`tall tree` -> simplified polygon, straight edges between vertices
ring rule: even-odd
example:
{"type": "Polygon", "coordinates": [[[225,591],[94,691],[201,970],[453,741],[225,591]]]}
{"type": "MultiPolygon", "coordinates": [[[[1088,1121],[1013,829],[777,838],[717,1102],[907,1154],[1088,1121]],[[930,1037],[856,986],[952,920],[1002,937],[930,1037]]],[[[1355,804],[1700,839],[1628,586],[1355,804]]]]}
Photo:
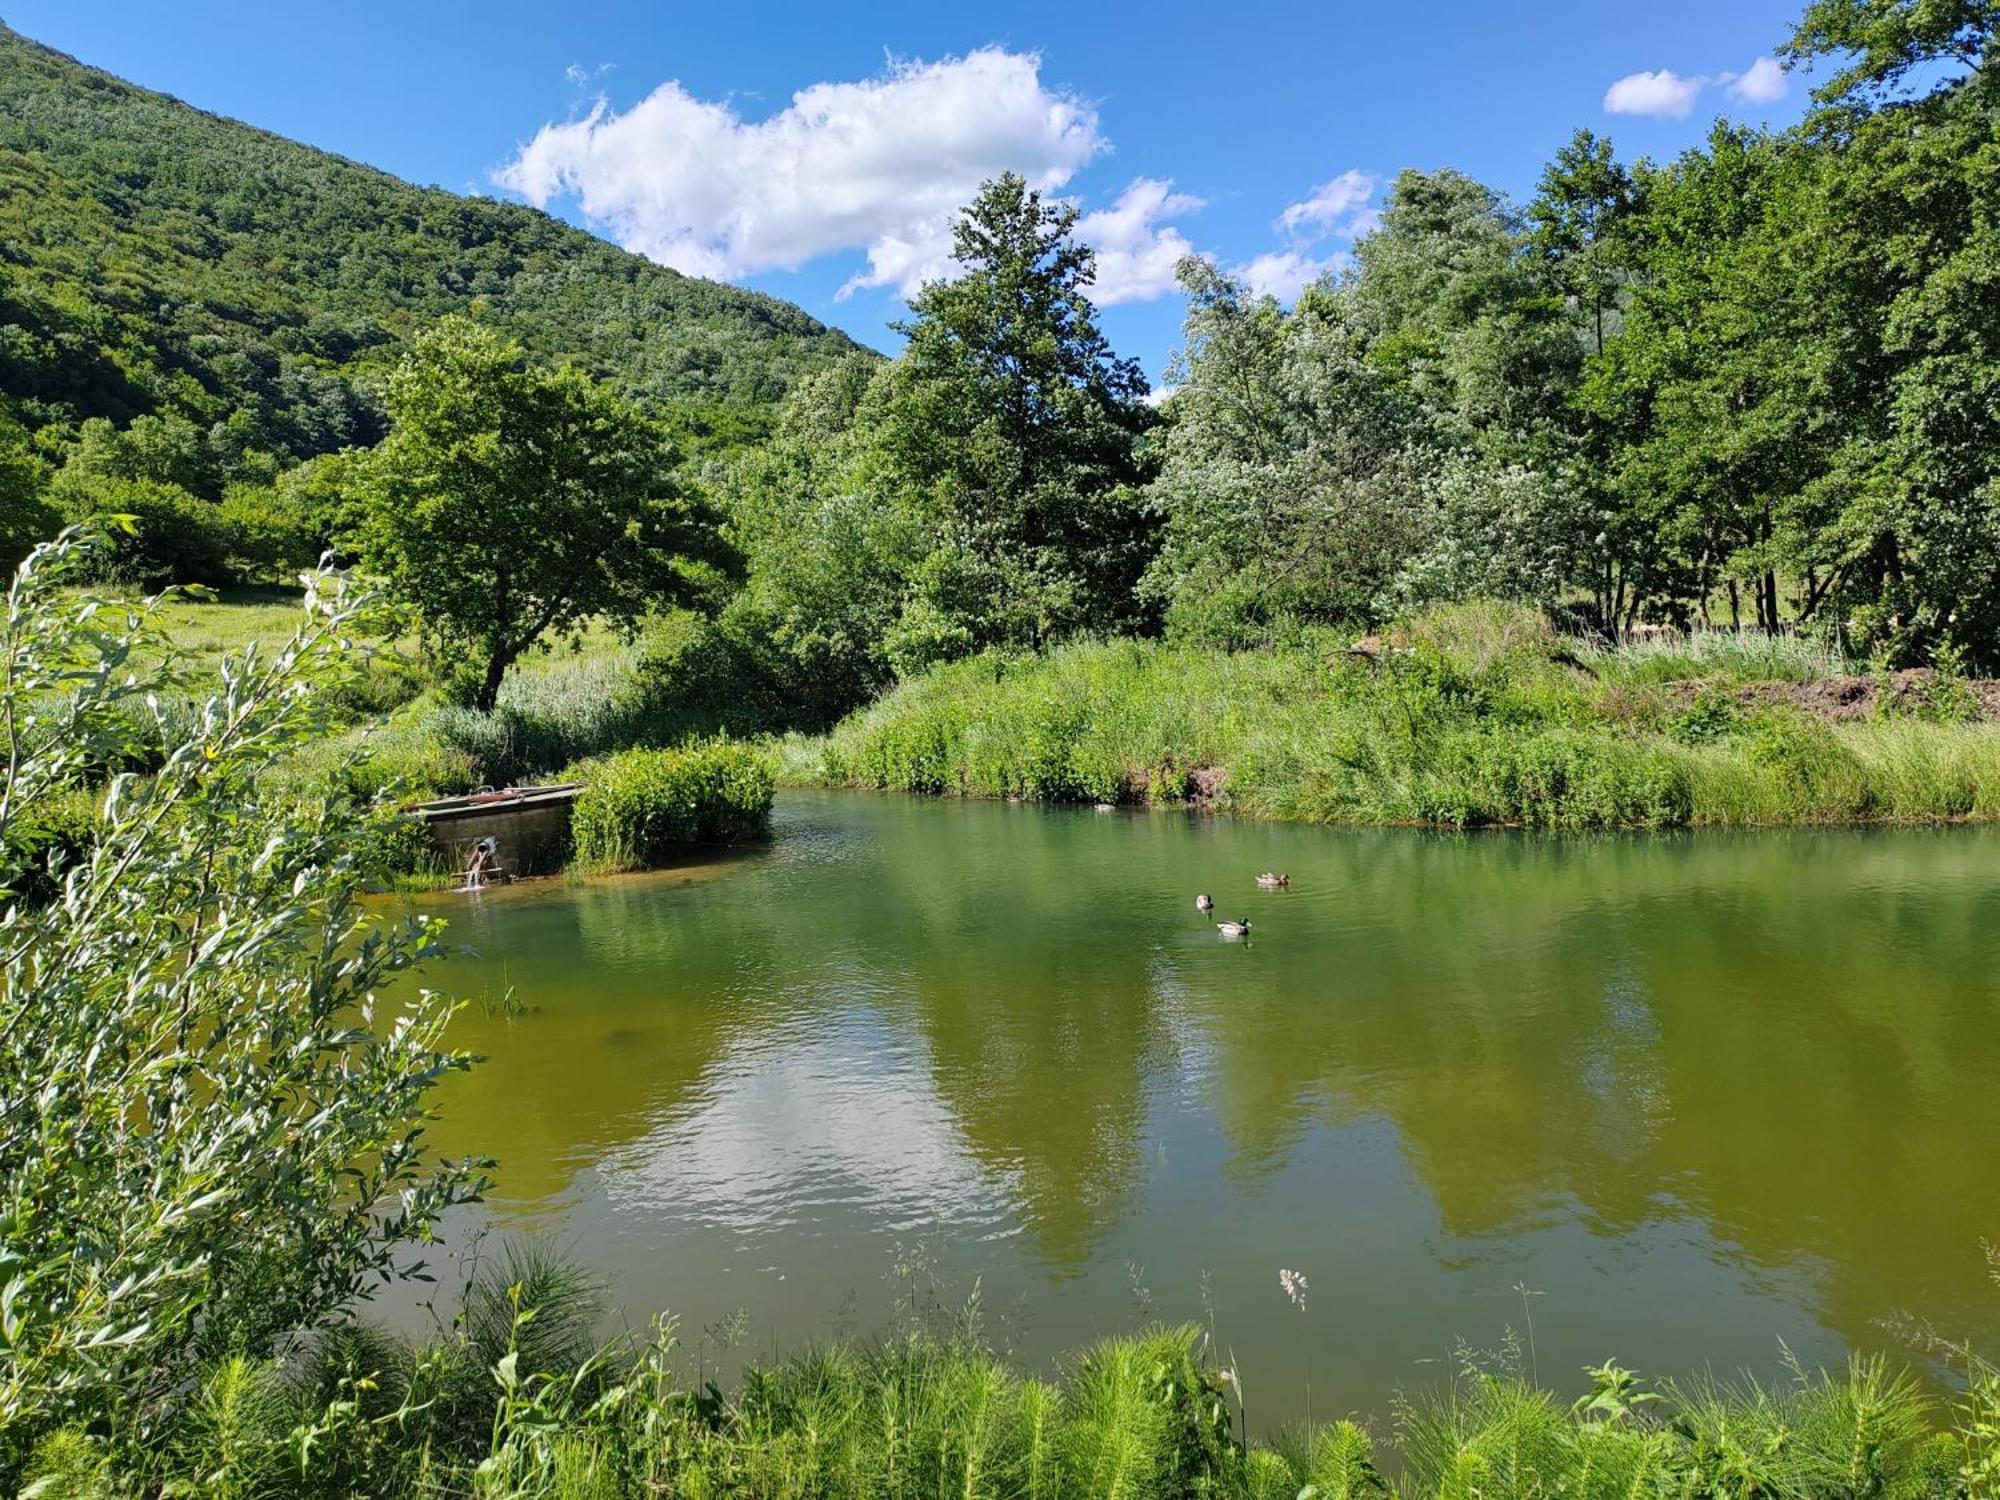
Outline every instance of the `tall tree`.
{"type": "Polygon", "coordinates": [[[1152,521],[1136,494],[1147,473],[1139,441],[1151,421],[1146,382],[1136,362],[1117,358],[1097,325],[1088,291],[1095,274],[1095,253],[1075,239],[1076,209],[1049,201],[1011,172],[988,183],[954,227],[954,256],[963,274],[925,286],[899,329],[908,339],[880,438],[896,482],[914,496],[936,539],[901,628],[906,660],[954,655],[995,642],[1037,643],[1070,631],[1138,625],[1132,587],[1153,551],[1152,521]]]}
{"type": "Polygon", "coordinates": [[[1416,403],[1370,360],[1347,293],[1333,288],[1310,287],[1290,314],[1208,262],[1191,256],[1178,270],[1188,300],[1183,353],[1170,373],[1180,386],[1170,401],[1162,469],[1148,496],[1167,522],[1165,545],[1143,586],[1166,605],[1169,628],[1177,635],[1235,647],[1266,639],[1287,620],[1338,622],[1369,618],[1400,563],[1419,546],[1423,517],[1418,484],[1428,457],[1412,448],[1426,426],[1416,403]]]}
{"type": "Polygon", "coordinates": [[[1886,101],[1906,92],[1928,92],[1943,81],[1938,74],[1919,80],[1911,76],[1927,66],[1943,64],[1946,79],[1965,69],[1989,72],[2000,56],[2000,0],[1811,0],[1782,53],[1791,62],[1808,64],[1829,56],[1839,56],[1845,64],[1815,93],[1823,102],[1865,104],[1886,101]]]}
{"type": "Polygon", "coordinates": [[[491,711],[509,666],[544,639],[593,617],[628,625],[655,605],[710,602],[718,572],[732,560],[707,504],[674,478],[672,452],[657,425],[611,391],[575,369],[548,371],[529,366],[520,348],[471,321],[452,318],[419,339],[388,385],[391,433],[364,468],[357,543],[365,565],[385,581],[393,597],[414,607],[426,631],[442,649],[473,653],[478,673],[473,706],[491,711]]]}
{"type": "Polygon", "coordinates": [[[1592,354],[1604,353],[1608,317],[1614,321],[1622,287],[1629,281],[1629,244],[1624,231],[1639,203],[1633,175],[1616,159],[1611,141],[1580,129],[1543,171],[1537,194],[1526,210],[1530,245],[1584,324],[1592,354]]]}

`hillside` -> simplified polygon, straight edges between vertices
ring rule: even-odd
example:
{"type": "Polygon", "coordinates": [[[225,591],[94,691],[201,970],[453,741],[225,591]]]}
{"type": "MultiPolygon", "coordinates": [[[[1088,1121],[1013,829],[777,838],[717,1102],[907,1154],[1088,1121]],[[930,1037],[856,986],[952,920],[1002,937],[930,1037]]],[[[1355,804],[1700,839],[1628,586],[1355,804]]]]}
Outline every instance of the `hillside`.
{"type": "Polygon", "coordinates": [[[574,359],[640,398],[704,408],[751,408],[775,401],[795,378],[855,350],[856,344],[788,303],[661,268],[531,208],[428,189],[134,86],[0,27],[0,399],[29,428],[103,415],[121,424],[146,411],[177,412],[205,426],[230,418],[257,430],[257,446],[296,458],[374,436],[365,376],[387,365],[410,333],[446,313],[476,308],[540,357],[574,359]]]}

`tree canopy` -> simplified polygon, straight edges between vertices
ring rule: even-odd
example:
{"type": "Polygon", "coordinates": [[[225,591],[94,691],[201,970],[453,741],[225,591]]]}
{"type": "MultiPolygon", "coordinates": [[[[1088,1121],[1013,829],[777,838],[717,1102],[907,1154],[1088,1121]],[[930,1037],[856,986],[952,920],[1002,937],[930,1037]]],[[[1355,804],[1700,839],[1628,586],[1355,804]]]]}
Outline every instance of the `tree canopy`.
{"type": "Polygon", "coordinates": [[[391,433],[361,469],[354,541],[369,572],[383,579],[391,597],[414,608],[426,632],[447,652],[464,650],[473,666],[473,706],[491,711],[508,667],[544,639],[590,619],[629,624],[651,609],[709,600],[731,558],[706,502],[676,483],[673,454],[658,426],[617,394],[575,369],[544,370],[528,363],[521,349],[480,325],[450,318],[416,342],[387,385],[391,433]]]}

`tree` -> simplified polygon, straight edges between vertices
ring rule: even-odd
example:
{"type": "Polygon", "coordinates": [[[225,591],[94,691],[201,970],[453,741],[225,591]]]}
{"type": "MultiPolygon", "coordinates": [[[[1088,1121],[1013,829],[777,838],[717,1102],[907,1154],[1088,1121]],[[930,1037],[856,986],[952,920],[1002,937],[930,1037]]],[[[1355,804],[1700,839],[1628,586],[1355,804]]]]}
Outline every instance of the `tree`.
{"type": "Polygon", "coordinates": [[[1609,317],[1615,317],[1621,288],[1629,281],[1629,248],[1623,231],[1639,205],[1633,176],[1616,159],[1611,142],[1581,129],[1544,170],[1537,193],[1526,212],[1531,247],[1547,266],[1587,329],[1591,354],[1603,355],[1609,317]]]}
{"type": "MultiPolygon", "coordinates": [[[[887,648],[930,536],[921,519],[886,477],[876,438],[892,379],[884,362],[860,355],[800,383],[787,401],[772,440],[727,464],[717,483],[730,517],[729,534],[746,559],[746,582],[717,625],[742,667],[746,656],[761,657],[761,667],[750,666],[764,697],[793,725],[824,727],[886,685],[895,675],[887,648]]],[[[745,694],[751,684],[738,682],[731,692],[745,694]]]]}
{"type": "Polygon", "coordinates": [[[905,491],[933,538],[900,629],[906,665],[1000,643],[1037,644],[1071,631],[1131,628],[1144,623],[1132,591],[1154,548],[1153,523],[1137,494],[1148,473],[1139,440],[1153,420],[1137,363],[1117,358],[1097,325],[1087,293],[1094,276],[1094,253],[1074,239],[1075,208],[1049,203],[1011,172],[986,184],[954,228],[954,255],[964,274],[927,285],[912,302],[912,317],[897,326],[909,343],[893,374],[879,441],[892,483],[905,491]]]}
{"type": "Polygon", "coordinates": [[[1454,170],[1401,173],[1392,188],[1378,228],[1355,245],[1356,272],[1345,289],[1355,323],[1368,340],[1368,360],[1414,397],[1429,413],[1440,441],[1512,449],[1546,426],[1573,380],[1581,353],[1565,321],[1561,297],[1527,247],[1513,213],[1495,191],[1454,170]]]}
{"type": "Polygon", "coordinates": [[[1170,401],[1162,470],[1147,495],[1166,523],[1165,544],[1143,587],[1166,606],[1168,626],[1177,635],[1236,647],[1266,639],[1283,621],[1344,622],[1368,619],[1397,568],[1420,545],[1424,425],[1418,405],[1368,355],[1347,291],[1310,287],[1290,314],[1206,261],[1190,257],[1178,270],[1189,299],[1184,353],[1169,374],[1180,386],[1170,401]]]}
{"type": "Polygon", "coordinates": [[[52,538],[61,523],[55,509],[42,497],[48,475],[48,465],[32,450],[26,432],[0,402],[0,567],[12,569],[36,543],[52,538]]]}
{"type": "MultiPolygon", "coordinates": [[[[1864,105],[1893,99],[1919,68],[1936,64],[1988,72],[2000,57],[2000,0],[1811,0],[1790,38],[1780,51],[1790,62],[1808,64],[1831,55],[1841,55],[1847,62],[1816,94],[1823,102],[1864,105]]],[[[1940,81],[1934,74],[1921,87],[1935,88],[1940,81]]]]}
{"type": "Polygon", "coordinates": [[[508,668],[538,643],[594,617],[628,626],[656,605],[711,603],[721,572],[732,560],[710,508],[673,476],[673,453],[658,428],[635,408],[579,371],[533,369],[517,346],[469,320],[452,318],[419,339],[388,385],[391,433],[364,468],[357,544],[365,567],[383,579],[392,597],[414,608],[426,632],[440,649],[475,653],[474,707],[491,712],[508,668]]]}

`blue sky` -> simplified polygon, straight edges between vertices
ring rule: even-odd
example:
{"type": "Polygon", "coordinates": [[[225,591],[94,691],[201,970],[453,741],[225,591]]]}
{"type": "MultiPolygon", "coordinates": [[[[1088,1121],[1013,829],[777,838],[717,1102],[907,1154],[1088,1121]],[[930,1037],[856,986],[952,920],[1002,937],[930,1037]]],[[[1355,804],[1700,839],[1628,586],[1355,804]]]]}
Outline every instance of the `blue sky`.
{"type": "Polygon", "coordinates": [[[1012,165],[1077,202],[1105,253],[1106,330],[1158,380],[1177,338],[1180,305],[1165,272],[1181,247],[1209,253],[1282,294],[1342,252],[1397,169],[1455,166],[1520,198],[1530,193],[1543,161],[1581,124],[1611,135],[1623,155],[1669,156],[1699,140],[1716,115],[1783,125],[1798,118],[1809,82],[1762,63],[1786,36],[1802,0],[1682,0],[1672,5],[1570,0],[1290,5],[912,4],[519,3],[219,0],[0,0],[0,16],[20,31],[147,86],[410,178],[458,190],[523,195],[648,254],[780,295],[883,349],[904,290],[937,266],[947,206],[987,172],[1012,165]]]}

